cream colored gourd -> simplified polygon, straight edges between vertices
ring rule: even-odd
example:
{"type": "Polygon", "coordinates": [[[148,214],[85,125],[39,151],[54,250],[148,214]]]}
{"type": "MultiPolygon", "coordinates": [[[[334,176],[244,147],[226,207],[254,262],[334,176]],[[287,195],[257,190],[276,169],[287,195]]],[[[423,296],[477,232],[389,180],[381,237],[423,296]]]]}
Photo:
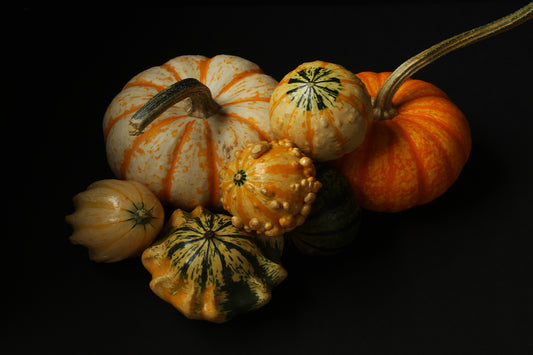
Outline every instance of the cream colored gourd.
{"type": "Polygon", "coordinates": [[[372,107],[370,97],[363,83],[352,73],[340,65],[319,61],[302,64],[285,76],[280,82],[272,94],[269,108],[271,128],[276,139],[288,139],[294,142],[303,152],[315,161],[325,161],[335,159],[356,149],[363,141],[372,118],[372,107]]]}
{"type": "Polygon", "coordinates": [[[73,201],[76,209],[73,214],[66,216],[66,221],[73,227],[73,233],[70,237],[70,241],[74,244],[80,244],[88,248],[90,259],[96,262],[115,262],[131,257],[140,255],[153,241],[162,228],[164,220],[164,211],[160,202],[150,190],[138,182],[109,179],[94,182],[84,191],[74,196],[73,201]]]}
{"type": "Polygon", "coordinates": [[[103,123],[108,161],[113,172],[120,178],[138,181],[149,187],[161,201],[190,211],[198,205],[215,208],[219,205],[219,171],[226,161],[234,157],[234,152],[244,148],[247,143],[272,139],[268,116],[269,99],[277,83],[274,79],[263,73],[257,65],[243,58],[227,55],[218,55],[212,58],[196,55],[185,55],[173,59],[160,66],[153,67],[132,78],[114,99],[106,112],[103,123]]]}

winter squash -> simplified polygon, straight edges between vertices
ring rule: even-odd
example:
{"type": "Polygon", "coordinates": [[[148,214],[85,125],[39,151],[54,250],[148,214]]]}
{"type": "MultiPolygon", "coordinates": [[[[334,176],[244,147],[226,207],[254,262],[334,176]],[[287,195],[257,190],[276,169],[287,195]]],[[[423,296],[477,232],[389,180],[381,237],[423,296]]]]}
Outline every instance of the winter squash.
{"type": "MultiPolygon", "coordinates": [[[[468,122],[460,110],[440,89],[424,81],[408,79],[397,91],[394,100],[394,106],[398,113],[394,118],[373,123],[362,146],[341,158],[334,163],[349,179],[361,206],[374,211],[395,212],[430,202],[445,192],[458,177],[469,156],[472,142],[468,122]]],[[[358,75],[368,88],[371,95],[375,97],[378,90],[390,73],[377,73],[365,72],[358,75]]]]}
{"type": "Polygon", "coordinates": [[[280,82],[272,94],[269,107],[270,123],[275,138],[292,140],[303,152],[315,161],[325,161],[334,159],[352,151],[362,143],[371,120],[372,110],[371,100],[363,83],[352,73],[340,65],[319,61],[315,61],[302,64],[285,76],[280,82]]]}
{"type": "Polygon", "coordinates": [[[300,252],[310,255],[332,255],[342,251],[353,242],[358,232],[362,216],[361,210],[347,180],[340,172],[325,164],[316,164],[316,176],[322,184],[315,201],[306,220],[302,225],[287,233],[286,236],[300,252]]]}
{"type": "Polygon", "coordinates": [[[147,188],[138,182],[109,179],[93,182],[85,191],[74,196],[73,201],[76,209],[73,214],[66,216],[66,220],[73,228],[73,233],[70,237],[70,241],[74,244],[80,244],[88,248],[90,259],[96,262],[114,262],[138,255],[151,244],[163,226],[164,220],[164,211],[159,199],[147,188]]]}
{"type": "Polygon", "coordinates": [[[264,234],[270,237],[277,237],[303,223],[306,216],[310,213],[312,204],[321,186],[320,182],[316,180],[314,164],[310,158],[306,156],[291,142],[287,140],[251,143],[241,152],[237,153],[235,159],[227,163],[221,171],[222,207],[233,215],[232,221],[235,226],[246,230],[264,234]]]}
{"type": "Polygon", "coordinates": [[[146,249],[142,256],[142,263],[153,276],[149,286],[159,297],[168,302],[188,318],[220,323],[227,321],[238,315],[264,306],[271,298],[271,290],[286,278],[287,273],[279,261],[283,249],[284,239],[253,236],[232,225],[230,216],[213,213],[200,206],[189,212],[177,209],[171,216],[160,237],[150,248],[146,249]]]}
{"type": "Polygon", "coordinates": [[[395,212],[430,202],[445,192],[458,177],[469,156],[472,144],[469,126],[465,116],[443,91],[425,81],[409,79],[413,74],[435,60],[452,51],[504,31],[525,21],[533,16],[533,2],[512,14],[488,24],[460,34],[437,44],[404,62],[392,73],[380,73],[364,72],[357,74],[366,87],[373,101],[373,122],[364,142],[359,148],[333,162],[349,179],[360,205],[364,208],[376,211],[395,212]]]}
{"type": "Polygon", "coordinates": [[[107,158],[113,172],[120,178],[138,181],[149,187],[163,202],[177,207],[191,210],[198,205],[216,207],[219,203],[219,170],[227,160],[232,159],[236,150],[243,149],[247,143],[272,139],[268,116],[268,105],[271,94],[277,83],[273,78],[264,74],[256,64],[237,56],[219,55],[212,58],[196,55],[185,55],[173,59],[160,66],[153,67],[133,77],[113,100],[105,113],[103,124],[107,158]]]}

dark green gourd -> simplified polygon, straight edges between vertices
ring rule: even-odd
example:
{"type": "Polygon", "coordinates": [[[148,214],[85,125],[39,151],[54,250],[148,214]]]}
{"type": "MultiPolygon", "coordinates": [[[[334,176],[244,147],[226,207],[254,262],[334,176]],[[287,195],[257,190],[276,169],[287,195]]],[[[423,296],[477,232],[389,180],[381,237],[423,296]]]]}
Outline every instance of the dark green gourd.
{"type": "Polygon", "coordinates": [[[361,222],[361,210],[350,187],[349,183],[343,175],[333,168],[325,164],[316,164],[316,171],[317,180],[321,181],[322,187],[318,193],[310,214],[304,224],[285,235],[299,251],[309,255],[330,255],[338,253],[355,239],[361,222]]]}

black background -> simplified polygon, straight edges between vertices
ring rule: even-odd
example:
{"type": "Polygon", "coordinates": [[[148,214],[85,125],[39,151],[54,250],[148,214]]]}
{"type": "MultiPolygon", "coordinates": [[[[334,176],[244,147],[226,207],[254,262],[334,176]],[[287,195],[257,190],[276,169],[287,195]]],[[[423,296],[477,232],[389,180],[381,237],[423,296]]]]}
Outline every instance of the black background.
{"type": "Polygon", "coordinates": [[[109,265],[90,262],[85,249],[69,244],[70,229],[63,217],[73,211],[71,198],[95,180],[113,177],[107,164],[101,124],[105,109],[126,82],[138,72],[183,54],[234,54],[258,63],[265,72],[278,80],[302,62],[319,59],[343,65],[351,71],[391,71],[409,57],[439,41],[512,12],[526,2],[504,2],[460,2],[372,2],[354,5],[190,6],[172,8],[94,9],[46,9],[32,8],[3,10],[5,60],[3,77],[8,79],[3,118],[6,166],[3,173],[9,198],[4,223],[5,294],[12,297],[4,305],[2,338],[13,354],[168,354],[320,354],[324,353],[391,354],[532,354],[532,209],[533,57],[533,22],[446,56],[413,76],[439,86],[463,110],[470,123],[473,139],[472,155],[456,183],[441,197],[427,205],[391,215],[366,211],[358,238],[349,249],[336,257],[310,258],[288,249],[283,262],[290,275],[275,291],[268,306],[221,325],[188,320],[149,290],[150,276],[137,258],[109,265]]]}

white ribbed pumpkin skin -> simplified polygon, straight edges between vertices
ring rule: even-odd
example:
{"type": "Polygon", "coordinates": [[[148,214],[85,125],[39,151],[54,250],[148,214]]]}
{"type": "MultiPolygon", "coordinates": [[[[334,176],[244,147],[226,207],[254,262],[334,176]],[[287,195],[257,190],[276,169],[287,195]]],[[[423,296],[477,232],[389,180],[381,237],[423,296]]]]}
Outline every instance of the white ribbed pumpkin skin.
{"type": "Polygon", "coordinates": [[[160,66],[151,68],[135,76],[113,100],[105,114],[103,123],[107,157],[110,167],[117,177],[141,182],[150,188],[162,201],[182,209],[191,209],[199,205],[214,207],[219,206],[219,171],[227,160],[233,159],[235,150],[242,150],[248,143],[272,139],[268,115],[269,99],[278,82],[264,74],[256,64],[236,56],[220,55],[210,59],[202,56],[182,56],[175,58],[160,66]],[[128,132],[129,118],[159,91],[185,78],[194,78],[206,85],[221,108],[217,114],[206,119],[190,117],[185,113],[186,100],[176,104],[147,126],[142,135],[130,136],[128,132]]]}

